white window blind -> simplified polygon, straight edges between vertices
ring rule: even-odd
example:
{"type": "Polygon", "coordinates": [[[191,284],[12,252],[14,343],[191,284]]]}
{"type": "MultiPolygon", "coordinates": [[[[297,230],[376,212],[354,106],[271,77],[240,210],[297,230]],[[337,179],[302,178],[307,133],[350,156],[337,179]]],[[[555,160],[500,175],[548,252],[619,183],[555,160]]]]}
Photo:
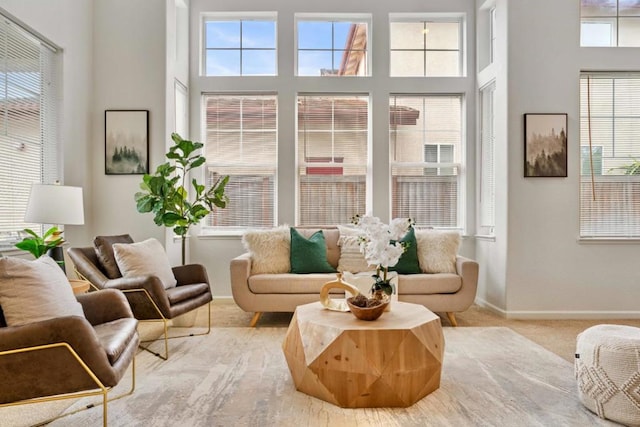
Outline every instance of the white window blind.
{"type": "Polygon", "coordinates": [[[409,217],[414,219],[418,227],[461,228],[460,210],[459,205],[462,137],[462,97],[458,95],[391,95],[390,100],[390,137],[392,218],[409,217]]]}
{"type": "Polygon", "coordinates": [[[231,201],[226,209],[217,209],[209,217],[207,225],[218,229],[265,228],[275,226],[277,152],[277,99],[275,94],[204,94],[203,98],[205,111],[205,155],[207,159],[207,171],[209,184],[223,175],[230,175],[230,180],[226,187],[226,193],[231,201]]]}
{"type": "Polygon", "coordinates": [[[479,164],[480,172],[480,204],[479,226],[481,234],[493,234],[495,223],[495,122],[494,105],[495,83],[492,83],[487,86],[483,87],[480,92],[481,102],[481,119],[480,160],[479,164]]]}
{"type": "Polygon", "coordinates": [[[10,247],[19,239],[18,232],[25,228],[37,229],[43,225],[24,223],[24,216],[32,183],[53,183],[59,178],[58,161],[58,111],[59,107],[58,56],[56,50],[25,29],[0,14],[0,201],[0,247],[10,247]]]}
{"type": "Polygon", "coordinates": [[[366,181],[368,157],[369,117],[369,99],[367,95],[334,95],[307,94],[298,96],[297,121],[298,196],[297,201],[297,225],[327,225],[348,223],[353,215],[366,213],[366,181]]]}
{"type": "Polygon", "coordinates": [[[580,82],[581,95],[580,138],[581,149],[586,157],[581,163],[580,214],[580,236],[586,238],[640,238],[640,138],[640,73],[583,73],[580,82]]]}

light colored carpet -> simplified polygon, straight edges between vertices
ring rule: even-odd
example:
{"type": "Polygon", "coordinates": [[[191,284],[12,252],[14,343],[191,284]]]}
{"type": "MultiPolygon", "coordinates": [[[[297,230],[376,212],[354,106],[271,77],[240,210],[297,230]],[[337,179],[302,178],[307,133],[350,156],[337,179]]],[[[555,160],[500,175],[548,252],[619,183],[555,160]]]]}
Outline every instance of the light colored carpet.
{"type": "MultiPolygon", "coordinates": [[[[445,328],[445,354],[441,388],[409,408],[343,409],[296,391],[290,376],[281,348],[286,329],[281,327],[241,328],[215,328],[208,336],[171,340],[171,359],[163,361],[147,352],[138,353],[138,380],[136,393],[109,404],[109,426],[118,426],[411,426],[563,426],[614,425],[599,419],[580,404],[576,396],[572,364],[505,327],[481,327],[445,328]]],[[[100,426],[102,409],[98,407],[54,421],[51,426],[100,426]]],[[[130,376],[126,376],[113,393],[128,390],[130,376]]],[[[87,403],[88,398],[74,403],[70,410],[87,403]]]]}
{"type": "MultiPolygon", "coordinates": [[[[474,407],[482,413],[483,405],[469,405],[471,399],[492,399],[494,394],[465,388],[458,390],[448,381],[475,384],[474,377],[480,374],[495,388],[505,381],[511,384],[510,396],[503,403],[505,414],[523,407],[513,404],[523,400],[515,397],[522,393],[529,395],[525,383],[518,380],[522,374],[532,381],[538,375],[546,374],[548,367],[537,354],[554,359],[554,355],[544,351],[541,346],[560,356],[565,362],[556,357],[552,365],[563,371],[554,387],[570,405],[576,405],[572,363],[576,335],[587,327],[601,323],[617,323],[640,326],[640,321],[556,320],[530,321],[505,319],[477,306],[457,315],[459,328],[449,328],[446,318],[442,318],[447,344],[441,389],[412,407],[404,410],[343,410],[294,391],[280,346],[291,317],[290,313],[265,313],[255,330],[247,328],[252,314],[243,312],[230,300],[216,300],[212,306],[212,322],[214,326],[211,336],[170,340],[171,358],[166,363],[143,351],[138,356],[138,386],[134,395],[110,404],[110,425],[151,425],[146,423],[118,424],[118,405],[125,405],[133,412],[158,405],[159,393],[170,392],[173,381],[177,381],[176,401],[167,407],[178,414],[191,410],[197,412],[196,425],[222,425],[222,412],[214,410],[218,417],[211,423],[204,409],[194,409],[190,400],[192,386],[183,389],[184,377],[193,379],[203,369],[219,379],[236,377],[235,385],[242,385],[260,408],[275,404],[284,398],[288,403],[274,419],[286,425],[283,414],[295,407],[299,425],[342,425],[354,425],[344,414],[357,413],[359,425],[396,425],[385,418],[390,413],[394,420],[401,415],[405,425],[482,425],[471,421],[474,407]],[[476,357],[482,349],[477,349],[476,337],[482,336],[476,326],[500,326],[499,330],[512,329],[527,338],[514,334],[505,335],[502,342],[488,347],[494,354],[485,353],[481,360],[476,357]],[[276,356],[265,355],[255,362],[261,373],[247,365],[264,347],[276,356]],[[446,417],[446,422],[432,414],[426,416],[420,408],[425,405],[439,408],[433,412],[446,417]],[[449,424],[457,410],[465,414],[467,424],[449,424]],[[192,356],[204,350],[202,361],[188,358],[186,362],[180,354],[183,350],[192,356]],[[274,390],[270,384],[271,376],[266,372],[276,372],[280,389],[274,390]],[[536,350],[529,354],[523,349],[513,354],[509,349],[517,350],[522,343],[536,350]],[[446,399],[437,395],[452,387],[457,392],[446,399]],[[297,408],[300,399],[317,404],[297,408]],[[460,371],[453,362],[458,358],[464,366],[460,371]],[[226,358],[231,358],[244,365],[238,367],[226,358]],[[527,369],[533,370],[535,375],[527,376],[527,369]],[[500,375],[489,381],[486,375],[500,375]],[[231,339],[237,331],[239,342],[231,339]],[[441,415],[442,404],[449,408],[441,415]],[[419,408],[419,416],[413,413],[414,408],[419,408]],[[244,372],[245,378],[235,371],[244,372]]],[[[66,401],[0,409],[0,427],[31,426],[58,414],[75,401],[66,401]]],[[[101,408],[96,408],[79,415],[63,418],[51,425],[101,425],[101,408]],[[81,418],[94,413],[91,419],[81,418]]],[[[205,390],[204,408],[223,408],[236,391],[226,382],[227,390],[217,393],[205,390]]],[[[251,414],[243,415],[244,408],[232,406],[230,410],[235,425],[268,425],[273,422],[269,419],[252,424],[251,414]]],[[[579,410],[582,424],[572,421],[556,425],[597,425],[602,421],[581,407],[571,406],[572,410],[579,410]]],[[[505,425],[551,425],[518,417],[505,425]]],[[[196,326],[206,325],[205,308],[198,310],[196,326]]],[[[128,389],[130,376],[126,375],[115,393],[128,389]]],[[[526,411],[540,412],[539,417],[550,410],[541,405],[538,409],[530,407],[526,411]]],[[[145,324],[144,336],[151,335],[159,330],[145,324]]],[[[166,414],[165,422],[174,421],[173,414],[166,414]]],[[[484,425],[494,425],[489,419],[484,425]]]]}

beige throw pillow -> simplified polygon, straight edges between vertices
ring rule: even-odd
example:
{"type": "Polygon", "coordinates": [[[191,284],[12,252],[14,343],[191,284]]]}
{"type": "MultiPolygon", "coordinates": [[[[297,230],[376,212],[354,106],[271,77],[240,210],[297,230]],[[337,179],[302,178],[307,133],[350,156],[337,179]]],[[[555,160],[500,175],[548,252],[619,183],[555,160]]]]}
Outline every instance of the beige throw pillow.
{"type": "Polygon", "coordinates": [[[260,230],[249,230],[244,233],[242,237],[242,243],[251,256],[251,274],[270,274],[289,273],[291,269],[290,258],[290,226],[283,225],[272,229],[260,230]]]}
{"type": "Polygon", "coordinates": [[[359,230],[352,227],[338,225],[340,236],[338,242],[338,246],[340,246],[340,255],[337,270],[343,272],[357,273],[365,271],[371,271],[375,270],[375,266],[369,265],[364,256],[360,251],[359,230]]]}
{"type": "Polygon", "coordinates": [[[84,318],[83,309],[74,296],[71,286],[62,270],[53,259],[48,256],[43,256],[35,260],[28,260],[15,257],[8,257],[0,258],[0,303],[8,326],[16,326],[66,316],[78,316],[84,318]]]}
{"type": "Polygon", "coordinates": [[[162,244],[156,238],[151,238],[140,242],[128,244],[118,243],[113,244],[114,256],[119,269],[124,277],[149,276],[157,276],[166,290],[176,286],[177,282],[173,273],[170,262],[162,244]]]}
{"type": "Polygon", "coordinates": [[[460,242],[460,233],[453,231],[425,230],[416,230],[416,236],[418,257],[421,270],[425,273],[456,273],[456,258],[460,242]]]}

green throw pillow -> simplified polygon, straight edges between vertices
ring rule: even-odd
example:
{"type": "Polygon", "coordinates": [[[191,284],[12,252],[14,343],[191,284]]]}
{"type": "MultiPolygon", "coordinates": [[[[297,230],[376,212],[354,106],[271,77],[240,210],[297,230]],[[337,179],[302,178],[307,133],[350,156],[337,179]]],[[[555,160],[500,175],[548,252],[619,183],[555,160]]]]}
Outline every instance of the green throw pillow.
{"type": "Polygon", "coordinates": [[[329,264],[327,259],[325,239],[322,230],[316,231],[308,240],[293,227],[290,229],[291,237],[291,248],[290,253],[291,273],[305,274],[308,273],[328,273],[337,271],[329,264]]]}
{"type": "Polygon", "coordinates": [[[416,274],[421,273],[417,250],[417,241],[415,235],[415,231],[412,226],[407,233],[400,240],[400,242],[406,242],[408,245],[406,249],[395,266],[389,268],[389,271],[395,271],[399,274],[416,274]]]}

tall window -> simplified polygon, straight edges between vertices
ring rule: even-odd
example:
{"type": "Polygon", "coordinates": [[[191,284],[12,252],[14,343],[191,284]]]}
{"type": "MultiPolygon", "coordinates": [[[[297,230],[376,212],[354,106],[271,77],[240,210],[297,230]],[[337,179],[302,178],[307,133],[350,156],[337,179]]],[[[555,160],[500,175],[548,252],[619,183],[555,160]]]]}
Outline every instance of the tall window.
{"type": "Polygon", "coordinates": [[[274,94],[204,94],[203,101],[205,112],[205,156],[207,160],[207,176],[209,185],[223,175],[230,175],[230,180],[226,187],[226,193],[233,202],[227,208],[215,210],[209,217],[207,225],[221,230],[228,229],[240,229],[248,227],[272,227],[275,223],[275,208],[276,204],[275,181],[277,166],[277,100],[274,94]]]}
{"type": "Polygon", "coordinates": [[[250,19],[240,19],[228,18],[223,15],[215,15],[204,19],[204,76],[276,75],[276,22],[274,16],[260,15],[250,19]]]}
{"type": "Polygon", "coordinates": [[[370,75],[368,51],[369,45],[369,25],[370,17],[366,16],[346,17],[340,20],[317,19],[314,15],[300,14],[296,15],[297,23],[297,75],[302,76],[366,76],[370,75]]]}
{"type": "Polygon", "coordinates": [[[392,210],[392,217],[412,217],[418,226],[448,228],[462,228],[459,204],[462,137],[462,97],[458,95],[391,95],[390,100],[390,139],[392,210]]]}
{"type": "Polygon", "coordinates": [[[491,7],[489,15],[489,34],[490,38],[489,49],[489,62],[492,63],[495,61],[496,49],[497,40],[496,33],[496,7],[491,7]]]}
{"type": "Polygon", "coordinates": [[[20,239],[18,232],[25,228],[39,228],[41,224],[28,224],[23,221],[32,183],[53,183],[59,178],[57,156],[58,134],[57,124],[58,120],[59,83],[58,78],[58,55],[56,49],[0,15],[0,219],[0,248],[12,247],[13,243],[20,239]]]}
{"type": "Polygon", "coordinates": [[[494,107],[495,81],[480,90],[481,116],[480,161],[479,160],[480,176],[479,190],[480,195],[479,204],[480,208],[479,223],[480,233],[491,235],[494,233],[495,220],[495,114],[494,107]]]}
{"type": "Polygon", "coordinates": [[[369,114],[369,97],[364,95],[331,95],[310,94],[298,96],[297,123],[298,192],[297,213],[297,224],[302,225],[324,225],[348,223],[355,214],[366,212],[366,183],[368,156],[369,114]]]}
{"type": "Polygon", "coordinates": [[[640,238],[640,138],[640,73],[584,73],[581,77],[581,112],[580,121],[581,133],[580,142],[583,155],[581,165],[580,217],[580,236],[587,238],[640,238]]]}
{"type": "Polygon", "coordinates": [[[634,0],[581,0],[581,46],[640,46],[640,3],[634,0]]]}
{"type": "Polygon", "coordinates": [[[395,77],[403,77],[415,76],[419,77],[452,76],[456,77],[462,75],[462,27],[460,18],[437,19],[410,21],[398,19],[392,16],[390,24],[390,76],[395,77]]]}

